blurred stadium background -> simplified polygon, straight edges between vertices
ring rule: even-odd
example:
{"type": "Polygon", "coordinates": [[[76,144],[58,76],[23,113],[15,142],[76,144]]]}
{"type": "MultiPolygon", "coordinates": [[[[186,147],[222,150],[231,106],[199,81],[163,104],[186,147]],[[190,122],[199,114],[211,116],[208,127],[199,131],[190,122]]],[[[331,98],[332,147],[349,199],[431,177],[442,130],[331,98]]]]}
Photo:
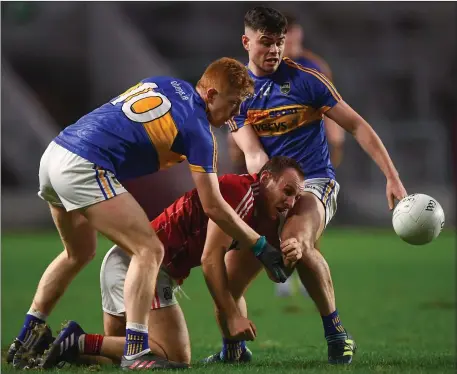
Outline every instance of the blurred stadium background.
{"type": "MultiPolygon", "coordinates": [[[[172,75],[195,83],[208,63],[222,56],[231,56],[245,62],[247,56],[241,45],[244,13],[257,2],[2,2],[2,225],[4,229],[46,227],[52,224],[45,204],[36,198],[38,165],[42,152],[58,131],[145,77],[157,75],[172,75]]],[[[436,197],[446,212],[446,228],[455,225],[455,190],[457,107],[457,25],[457,6],[455,2],[308,2],[267,3],[295,15],[304,27],[306,46],[326,59],[333,70],[335,84],[344,98],[370,122],[384,141],[398,168],[408,192],[421,192],[436,197]]],[[[332,225],[390,225],[390,214],[386,205],[383,175],[353,140],[347,137],[343,162],[336,175],[341,187],[338,213],[332,225]]],[[[193,185],[185,164],[164,173],[129,183],[129,187],[145,205],[152,216],[193,185]],[[152,193],[156,196],[147,202],[143,195],[152,193]]],[[[226,146],[226,128],[218,132],[220,172],[233,172],[226,146]]]]}
{"type": "MultiPolygon", "coordinates": [[[[381,173],[350,136],[346,138],[344,159],[336,173],[341,186],[338,213],[324,239],[323,247],[332,269],[343,319],[362,342],[365,365],[359,366],[359,372],[410,369],[415,373],[450,370],[455,362],[455,253],[457,142],[457,2],[267,2],[266,4],[295,15],[305,29],[305,46],[325,58],[333,70],[334,82],[344,98],[371,123],[386,144],[408,191],[430,194],[440,202],[446,214],[446,230],[436,242],[423,248],[410,248],[394,236],[385,196],[385,182],[381,173]]],[[[247,57],[241,45],[244,13],[259,2],[1,2],[2,58],[2,126],[1,173],[2,201],[2,348],[16,334],[42,272],[60,248],[47,207],[37,196],[39,162],[42,153],[50,141],[60,130],[145,77],[157,75],[172,75],[195,83],[207,64],[218,57],[229,56],[245,62],[247,57]],[[20,276],[19,266],[27,268],[27,277],[20,276]]],[[[302,368],[301,357],[306,356],[315,361],[305,368],[318,370],[325,351],[319,320],[310,301],[304,306],[300,295],[283,305],[272,301],[273,287],[263,277],[251,293],[253,318],[263,335],[253,348],[266,351],[277,363],[285,352],[276,335],[288,330],[286,356],[294,364],[284,367],[289,373],[302,368]],[[289,330],[271,322],[279,320],[287,312],[289,330]],[[271,310],[273,321],[265,311],[265,299],[271,310]],[[291,327],[301,323],[304,330],[291,327]]],[[[98,268],[109,243],[103,241],[96,259],[70,288],[51,321],[54,328],[61,318],[76,318],[89,328],[101,330],[101,313],[99,309],[98,268]],[[82,305],[93,305],[94,314],[81,313],[75,306],[75,300],[82,305]]],[[[127,187],[153,217],[182,193],[193,187],[186,165],[182,164],[167,171],[126,183],[127,187]]],[[[202,279],[192,276],[187,289],[194,302],[183,301],[197,359],[210,352],[219,342],[215,324],[208,324],[212,312],[202,279]]],[[[220,174],[235,171],[227,151],[226,129],[217,130],[220,174]]]]}

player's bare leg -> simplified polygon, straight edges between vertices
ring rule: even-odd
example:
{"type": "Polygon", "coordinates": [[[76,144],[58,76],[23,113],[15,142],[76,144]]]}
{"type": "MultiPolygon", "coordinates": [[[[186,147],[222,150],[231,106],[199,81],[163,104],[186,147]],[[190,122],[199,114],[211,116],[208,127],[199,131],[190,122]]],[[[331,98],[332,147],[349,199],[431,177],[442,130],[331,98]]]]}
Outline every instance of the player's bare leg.
{"type": "Polygon", "coordinates": [[[93,205],[86,209],[84,213],[92,226],[120,247],[132,255],[124,286],[124,297],[127,317],[126,332],[127,338],[124,351],[124,355],[129,359],[137,357],[149,351],[148,342],[148,320],[156,283],[157,276],[164,252],[162,244],[151,227],[144,211],[129,193],[124,193],[101,203],[93,205]]]}
{"type": "Polygon", "coordinates": [[[263,269],[262,265],[249,250],[232,250],[227,253],[225,257],[225,261],[230,290],[243,316],[247,317],[247,309],[244,297],[244,294],[251,283],[263,269]]]}
{"type": "Polygon", "coordinates": [[[322,203],[314,194],[305,192],[297,202],[294,208],[289,214],[281,234],[281,239],[284,240],[291,238],[296,238],[300,243],[302,247],[303,253],[302,259],[297,263],[297,270],[303,283],[317,307],[321,315],[327,315],[331,313],[335,310],[335,299],[332,281],[329,266],[321,254],[315,247],[315,243],[323,231],[325,218],[325,211],[322,203]]]}
{"type": "Polygon", "coordinates": [[[325,211],[322,202],[312,193],[304,192],[290,213],[287,219],[281,234],[281,239],[297,238],[302,247],[302,257],[297,263],[296,267],[301,280],[319,311],[323,322],[325,336],[328,344],[329,363],[350,363],[355,349],[355,344],[347,333],[342,324],[336,308],[333,284],[328,264],[318,249],[315,248],[315,244],[319,238],[325,226],[325,211]]]}
{"type": "MultiPolygon", "coordinates": [[[[150,311],[149,316],[149,345],[152,353],[172,361],[189,364],[191,358],[190,341],[186,322],[181,307],[177,304],[171,306],[150,311]]],[[[125,329],[125,317],[121,316],[115,316],[104,312],[104,339],[99,354],[102,356],[108,357],[119,362],[123,353],[123,348],[125,341],[124,335],[125,329]]],[[[92,353],[88,351],[84,354],[92,353]]]]}
{"type": "MultiPolygon", "coordinates": [[[[21,352],[20,347],[29,337],[34,326],[45,323],[47,317],[51,312],[75,276],[80,272],[82,268],[92,260],[96,251],[96,232],[91,226],[85,217],[78,211],[72,211],[68,212],[63,208],[50,205],[50,211],[64,247],[64,251],[57,256],[44,272],[39,283],[29,311],[26,316],[23,327],[9,350],[7,360],[17,367],[21,366],[21,352]],[[20,355],[16,354],[19,349],[20,355]]],[[[44,347],[40,347],[40,350],[46,348],[46,343],[44,347]]]]}
{"type": "Polygon", "coordinates": [[[95,257],[97,242],[96,233],[87,220],[79,211],[74,211],[66,212],[64,208],[54,206],[50,205],[51,213],[65,250],[47,267],[39,283],[31,308],[49,316],[58,301],[74,278],[82,269],[86,265],[95,257]]]}
{"type": "MultiPolygon", "coordinates": [[[[157,360],[157,356],[150,353],[148,338],[148,329],[147,324],[159,267],[163,256],[163,247],[150,225],[145,213],[133,197],[128,193],[123,193],[108,200],[90,206],[84,210],[84,215],[93,227],[132,255],[131,260],[124,287],[124,297],[127,313],[126,338],[121,366],[127,368],[136,370],[137,366],[151,368],[169,368],[174,366],[166,360],[157,360]]],[[[75,349],[76,339],[73,339],[73,344],[64,344],[62,353],[62,344],[68,334],[78,336],[85,334],[77,323],[69,323],[54,341],[43,357],[42,368],[52,367],[57,359],[62,359],[68,352],[70,356],[75,349]]]]}
{"type": "MultiPolygon", "coordinates": [[[[51,360],[46,354],[41,367],[48,369],[56,366],[58,362],[63,361],[78,365],[99,364],[119,364],[124,354],[126,320],[124,316],[117,316],[104,312],[103,318],[104,326],[104,335],[86,333],[77,322],[73,321],[68,322],[60,334],[62,342],[72,337],[77,342],[70,348],[63,352],[59,349],[51,360]]],[[[190,364],[190,342],[186,323],[180,305],[176,305],[149,311],[149,346],[157,361],[161,358],[188,365],[190,364]]]]}
{"type": "MultiPolygon", "coordinates": [[[[251,251],[243,250],[233,250],[226,253],[225,260],[230,290],[243,317],[248,317],[246,302],[244,298],[244,294],[250,284],[263,268],[261,263],[255,258],[251,251]]],[[[224,337],[229,335],[226,329],[226,322],[224,316],[220,314],[216,307],[215,312],[217,321],[223,336],[223,343],[222,350],[210,356],[203,360],[204,363],[225,362],[250,362],[253,353],[246,347],[246,342],[231,340],[224,337]]]]}

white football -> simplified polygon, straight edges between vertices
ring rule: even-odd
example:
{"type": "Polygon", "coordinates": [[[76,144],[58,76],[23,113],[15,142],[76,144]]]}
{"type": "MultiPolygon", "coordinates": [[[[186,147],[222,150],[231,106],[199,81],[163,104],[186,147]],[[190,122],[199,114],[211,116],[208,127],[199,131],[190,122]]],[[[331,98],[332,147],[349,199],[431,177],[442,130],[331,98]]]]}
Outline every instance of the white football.
{"type": "Polygon", "coordinates": [[[445,218],[443,210],[440,204],[433,198],[424,194],[412,194],[402,199],[394,209],[392,221],[395,232],[403,240],[410,244],[417,245],[421,245],[429,243],[439,235],[445,223],[445,218]]]}

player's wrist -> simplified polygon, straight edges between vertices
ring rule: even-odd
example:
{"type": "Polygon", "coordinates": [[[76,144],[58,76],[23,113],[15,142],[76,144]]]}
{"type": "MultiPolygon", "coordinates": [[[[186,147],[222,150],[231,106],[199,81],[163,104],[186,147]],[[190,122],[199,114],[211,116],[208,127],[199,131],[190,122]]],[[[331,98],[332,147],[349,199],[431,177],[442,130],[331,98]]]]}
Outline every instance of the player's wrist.
{"type": "Polygon", "coordinates": [[[235,303],[233,302],[234,303],[229,303],[225,305],[221,308],[217,308],[219,309],[219,313],[223,315],[225,320],[229,323],[233,321],[239,317],[240,313],[235,303]]]}

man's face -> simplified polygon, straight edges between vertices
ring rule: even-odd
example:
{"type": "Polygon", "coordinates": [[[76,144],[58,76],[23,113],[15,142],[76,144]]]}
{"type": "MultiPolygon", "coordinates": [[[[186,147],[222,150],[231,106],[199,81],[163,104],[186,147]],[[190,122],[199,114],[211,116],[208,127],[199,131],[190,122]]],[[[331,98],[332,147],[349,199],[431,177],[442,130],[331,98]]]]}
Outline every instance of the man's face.
{"type": "Polygon", "coordinates": [[[259,70],[265,74],[270,74],[276,71],[280,63],[284,53],[285,34],[273,34],[265,32],[255,31],[249,28],[245,28],[245,34],[242,38],[242,42],[245,49],[248,51],[250,63],[253,63],[259,70]]]}
{"type": "Polygon", "coordinates": [[[292,209],[303,190],[303,179],[295,169],[291,168],[287,168],[275,179],[271,173],[267,172],[263,172],[261,176],[261,189],[263,205],[270,219],[276,219],[279,214],[285,214],[288,210],[292,209]]]}
{"type": "Polygon", "coordinates": [[[214,126],[219,127],[223,125],[228,119],[239,114],[241,104],[244,99],[242,94],[234,90],[228,90],[228,92],[219,92],[215,89],[210,88],[207,93],[208,121],[214,126]]]}

